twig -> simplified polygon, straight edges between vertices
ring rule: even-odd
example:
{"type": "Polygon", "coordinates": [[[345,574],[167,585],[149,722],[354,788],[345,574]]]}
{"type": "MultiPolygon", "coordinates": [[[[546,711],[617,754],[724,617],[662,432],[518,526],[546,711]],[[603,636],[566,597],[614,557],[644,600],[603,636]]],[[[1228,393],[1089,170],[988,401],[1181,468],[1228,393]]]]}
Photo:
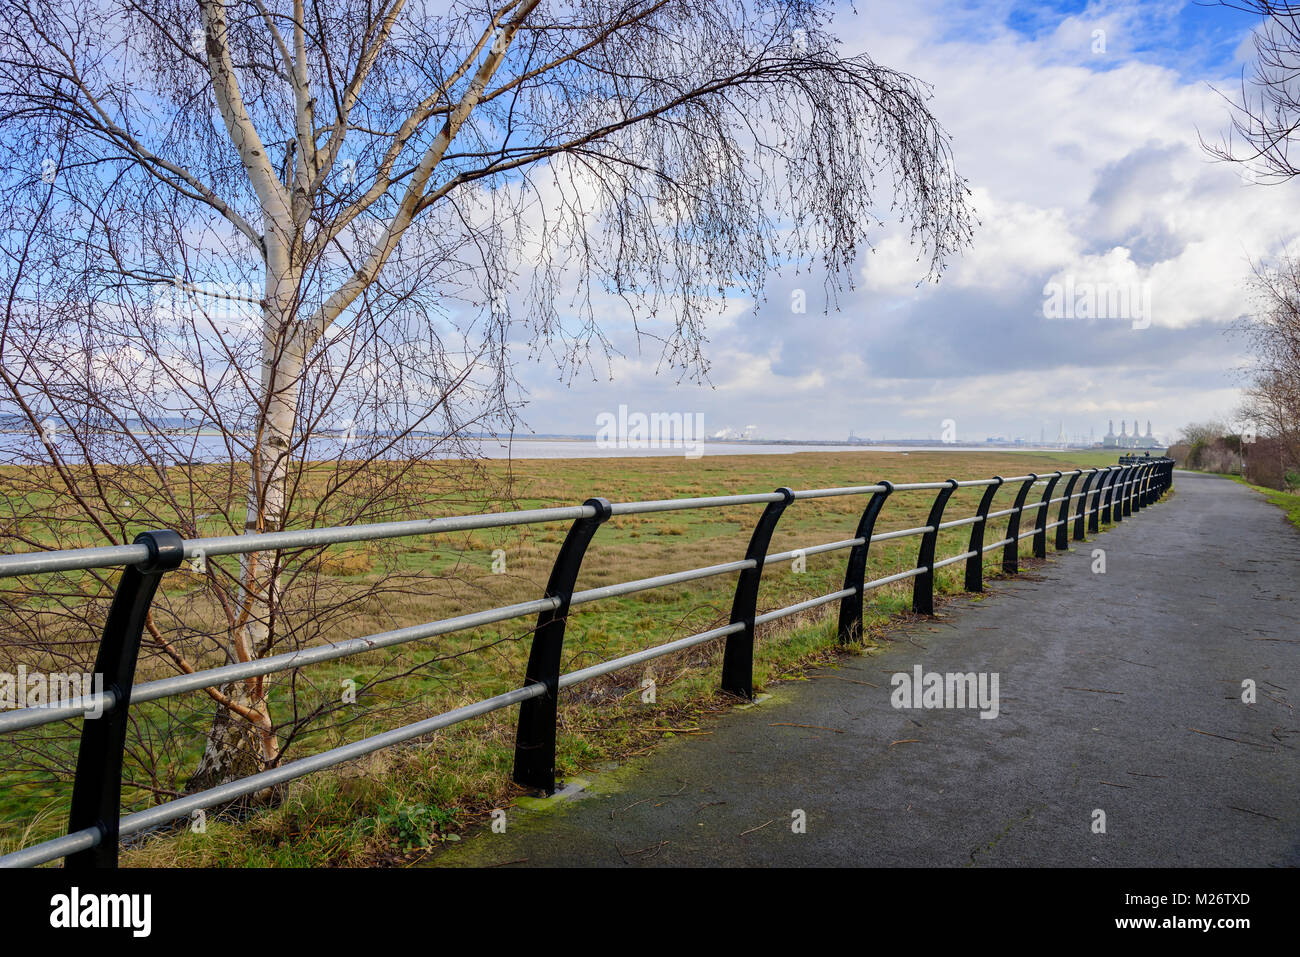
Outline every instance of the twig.
{"type": "Polygon", "coordinates": [[[1190,730],[1196,733],[1208,736],[1256,747],[1272,750],[1270,746],[1235,738],[1212,733],[1198,729],[1189,727],[1190,730]]]}
{"type": "Polygon", "coordinates": [[[654,852],[649,856],[652,858],[657,855],[662,848],[670,843],[667,839],[654,845],[650,845],[644,848],[638,850],[625,852],[615,844],[616,848],[625,861],[628,855],[635,856],[650,851],[654,852]]]}
{"type": "Polygon", "coordinates": [[[1117,695],[1124,695],[1124,692],[1113,691],[1101,689],[1097,689],[1067,686],[1062,689],[1065,690],[1073,690],[1087,692],[1117,695]]]}
{"type": "Polygon", "coordinates": [[[875,688],[879,687],[878,685],[865,681],[834,675],[813,675],[807,676],[809,680],[815,680],[830,679],[843,681],[875,688]]]}
{"type": "Polygon", "coordinates": [[[804,724],[778,722],[776,723],[770,723],[769,726],[776,727],[778,726],[820,730],[824,730],[842,734],[846,732],[840,729],[821,726],[804,724]]]}
{"type": "Polygon", "coordinates": [[[1257,816],[1263,817],[1270,820],[1279,821],[1280,819],[1263,813],[1244,808],[1233,806],[1227,806],[1231,809],[1257,816]]]}

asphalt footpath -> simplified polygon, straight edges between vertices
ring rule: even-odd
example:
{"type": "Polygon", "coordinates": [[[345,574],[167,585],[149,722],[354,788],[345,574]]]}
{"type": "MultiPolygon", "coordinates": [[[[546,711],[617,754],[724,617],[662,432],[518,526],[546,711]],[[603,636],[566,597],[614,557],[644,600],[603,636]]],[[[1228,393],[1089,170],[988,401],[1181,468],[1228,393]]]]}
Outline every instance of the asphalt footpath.
{"type": "Polygon", "coordinates": [[[705,721],[699,734],[677,736],[652,754],[572,783],[554,799],[523,801],[498,822],[432,858],[434,866],[1138,866],[1297,866],[1300,862],[1300,619],[1300,533],[1255,492],[1228,479],[1178,472],[1173,495],[1016,579],[992,583],[983,597],[948,602],[938,617],[896,628],[883,649],[772,687],[770,698],[705,721]],[[956,678],[937,692],[932,674],[982,676],[986,698],[959,702],[956,678]]]}

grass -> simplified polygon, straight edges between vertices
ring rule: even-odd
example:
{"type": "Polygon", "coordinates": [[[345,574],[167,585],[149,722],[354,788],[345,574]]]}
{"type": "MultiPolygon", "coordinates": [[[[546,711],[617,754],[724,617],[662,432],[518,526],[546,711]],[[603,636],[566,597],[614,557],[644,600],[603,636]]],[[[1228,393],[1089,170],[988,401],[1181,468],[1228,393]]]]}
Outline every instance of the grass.
{"type": "MultiPolygon", "coordinates": [[[[205,828],[153,836],[123,853],[127,866],[298,866],[403,864],[415,861],[497,807],[506,807],[523,792],[509,782],[516,709],[507,709],[291,784],[281,805],[242,821],[207,820],[205,828]]],[[[489,469],[511,470],[518,509],[574,504],[596,494],[617,501],[768,491],[782,485],[810,488],[1009,475],[1114,463],[1109,453],[848,452],[764,455],[491,462],[489,469]]],[[[405,584],[318,628],[313,644],[414,624],[539,596],[567,527],[557,524],[354,545],[329,553],[314,570],[330,587],[360,586],[395,573],[405,584]],[[506,572],[493,574],[493,553],[505,551],[506,572]]],[[[340,718],[295,741],[289,760],[388,730],[518,686],[527,660],[530,622],[520,620],[313,666],[296,677],[296,702],[284,677],[270,688],[273,716],[335,700],[349,678],[369,690],[340,718]]],[[[690,732],[704,714],[725,710],[736,702],[716,690],[722,642],[714,642],[567,690],[561,699],[557,770],[565,778],[651,749],[666,736],[690,732]],[[657,685],[654,704],[641,701],[642,680],[651,675],[657,685]]],[[[761,505],[617,517],[601,528],[586,555],[578,588],[589,588],[742,558],[761,505]]],[[[573,610],[565,637],[564,672],[726,623],[735,583],[734,574],[594,603],[573,610]]],[[[159,790],[175,789],[200,756],[212,706],[204,695],[179,698],[180,712],[152,703],[135,707],[134,785],[123,792],[127,810],[157,801],[144,769],[158,769],[159,790]]],[[[840,654],[832,605],[761,628],[755,659],[755,689],[840,654]]],[[[70,789],[65,775],[10,773],[0,794],[0,851],[61,834],[70,789]]],[[[772,552],[851,538],[867,495],[798,501],[787,510],[772,540],[772,552]]],[[[776,609],[841,588],[846,550],[809,556],[802,574],[787,563],[765,569],[759,611],[776,609]]],[[[160,603],[183,629],[210,628],[217,612],[194,577],[176,573],[165,579],[160,603]]],[[[909,613],[911,582],[906,580],[869,593],[865,649],[880,639],[892,616],[909,613]]],[[[884,509],[875,532],[925,525],[933,492],[896,492],[884,509]]],[[[869,553],[868,579],[913,568],[918,538],[877,543],[869,553]]],[[[76,727],[57,726],[22,743],[37,753],[73,752],[76,727]]],[[[983,489],[969,487],[953,494],[944,518],[971,516],[983,489]]],[[[965,552],[969,527],[941,533],[936,558],[965,552]]],[[[936,595],[961,592],[963,562],[936,572],[936,595]]],[[[140,681],[172,673],[161,657],[141,660],[140,681]]],[[[994,499],[993,510],[1010,507],[1016,488],[1006,486],[994,499]]],[[[997,577],[997,551],[986,556],[986,576],[997,577]]],[[[986,543],[1002,538],[1003,518],[987,532],[986,543]]]]}

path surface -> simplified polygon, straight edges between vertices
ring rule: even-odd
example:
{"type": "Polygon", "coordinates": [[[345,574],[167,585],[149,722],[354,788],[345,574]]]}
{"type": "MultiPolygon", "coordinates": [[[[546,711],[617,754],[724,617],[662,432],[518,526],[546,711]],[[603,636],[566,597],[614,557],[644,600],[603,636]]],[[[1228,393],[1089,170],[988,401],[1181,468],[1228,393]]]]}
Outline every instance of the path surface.
{"type": "Polygon", "coordinates": [[[481,833],[434,863],[631,866],[880,865],[1267,866],[1300,864],[1300,657],[1300,533],[1256,493],[1225,479],[1177,472],[1174,497],[1061,554],[1030,578],[994,583],[984,601],[963,599],[944,606],[941,618],[904,627],[881,652],[814,673],[812,680],[776,685],[772,699],[706,723],[708,735],[677,738],[655,753],[599,778],[577,796],[545,802],[545,810],[511,809],[506,834],[481,833]],[[1001,713],[990,721],[974,710],[901,710],[890,706],[890,676],[920,666],[927,672],[997,672],[1001,713]],[[1092,548],[1106,550],[1106,574],[1092,574],[1092,548]],[[1257,704],[1240,701],[1245,678],[1257,682],[1257,704]],[[806,813],[806,834],[791,830],[796,809],[806,813]],[[1106,833],[1092,832],[1095,810],[1105,811],[1106,833]]]}

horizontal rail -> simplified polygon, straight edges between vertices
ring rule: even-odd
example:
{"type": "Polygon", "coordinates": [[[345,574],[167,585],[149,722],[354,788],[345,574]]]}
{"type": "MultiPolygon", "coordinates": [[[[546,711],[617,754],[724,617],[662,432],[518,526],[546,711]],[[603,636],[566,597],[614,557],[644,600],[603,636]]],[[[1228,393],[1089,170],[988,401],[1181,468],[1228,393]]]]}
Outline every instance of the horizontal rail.
{"type": "Polygon", "coordinates": [[[675,511],[754,504],[764,504],[779,501],[781,497],[773,493],[758,493],[745,495],[706,497],[685,499],[674,499],[639,502],[614,503],[610,506],[612,516],[643,514],[667,511],[675,511]]]}
{"type": "Polygon", "coordinates": [[[755,620],[755,624],[761,624],[782,618],[826,604],[832,601],[846,597],[855,593],[855,589],[842,589],[842,590],[822,596],[797,603],[793,605],[757,616],[755,620]]]}
{"type": "MultiPolygon", "coordinates": [[[[133,690],[132,703],[142,703],[336,659],[554,610],[559,603],[554,599],[539,599],[334,643],[144,683],[133,690]]],[[[587,506],[404,522],[351,526],[323,530],[349,533],[330,542],[307,531],[234,536],[185,541],[187,557],[200,551],[205,555],[232,554],[255,539],[261,549],[364,540],[476,529],[591,517],[596,509],[587,506]],[[204,542],[202,550],[193,548],[194,542],[204,542]],[[496,516],[507,520],[493,523],[496,516]]],[[[117,700],[111,689],[81,698],[0,713],[0,733],[22,730],[83,716],[89,711],[109,711],[117,700]]],[[[571,606],[754,568],[753,561],[738,561],[662,575],[573,593],[571,606]]],[[[781,497],[772,493],[612,504],[613,515],[710,507],[769,503],[781,497]]],[[[68,568],[104,567],[107,553],[149,557],[148,546],[132,545],[49,553],[53,555],[92,555],[97,566],[59,565],[68,568]]],[[[766,556],[770,564],[794,559],[800,551],[807,556],[861,545],[861,539],[850,539],[766,556]]],[[[883,491],[884,485],[871,485],[795,492],[796,499],[883,491]]],[[[935,529],[923,526],[872,535],[871,543],[927,534],[935,529]]],[[[939,524],[940,530],[959,527],[1017,512],[1014,508],[939,524]]],[[[946,483],[912,483],[893,486],[893,490],[942,489],[946,483]]],[[[995,480],[976,480],[956,486],[988,486],[995,480]]],[[[1039,508],[1047,503],[1030,503],[1019,511],[1039,508]]],[[[2,556],[2,562],[24,556],[2,556]]],[[[921,573],[921,568],[902,577],[921,573]]]]}
{"type": "Polygon", "coordinates": [[[917,576],[925,572],[928,569],[924,567],[918,567],[906,571],[868,582],[864,586],[864,591],[868,590],[898,581],[917,576]]]}
{"type": "MultiPolygon", "coordinates": [[[[558,600],[540,599],[335,643],[152,681],[137,686],[132,692],[131,703],[137,704],[222,685],[233,681],[270,674],[475,627],[539,613],[557,608],[558,600]]],[[[0,714],[0,732],[24,729],[82,715],[89,708],[97,705],[108,711],[114,700],[111,691],[78,699],[75,705],[63,703],[31,707],[0,714]]]]}
{"type": "Polygon", "coordinates": [[[872,536],[870,540],[872,543],[906,537],[910,537],[927,533],[935,530],[927,525],[922,527],[912,528],[877,534],[872,536]]]}
{"type": "MultiPolygon", "coordinates": [[[[1129,514],[1158,499],[1172,480],[1169,459],[1102,468],[977,480],[864,485],[767,493],[616,503],[594,498],[579,506],[184,540],[172,532],[145,533],[134,544],[0,556],[0,577],[124,566],[136,589],[144,573],[153,581],[185,559],[561,521],[573,522],[545,597],[259,659],[146,682],[132,688],[129,670],[123,684],[96,694],[0,714],[0,732],[11,732],[78,717],[102,733],[105,720],[124,726],[126,709],[120,702],[139,704],[433,637],[535,615],[534,658],[540,641],[562,637],[568,610],[591,602],[736,573],[740,575],[731,623],[549,678],[534,677],[533,660],[523,686],[421,721],[346,744],[132,814],[102,818],[95,827],[71,826],[65,836],[0,857],[0,866],[31,866],[63,857],[81,862],[111,846],[112,853],[96,859],[116,861],[117,839],[186,818],[195,811],[227,803],[321,770],[516,704],[522,706],[516,756],[516,781],[527,713],[554,718],[555,691],[718,639],[725,639],[724,688],[750,693],[745,679],[727,677],[743,659],[732,655],[738,640],[753,644],[753,628],[840,601],[842,617],[854,601],[860,618],[862,594],[892,583],[915,578],[913,610],[930,614],[934,571],[962,561],[979,561],[989,551],[1070,523],[1066,505],[1057,521],[1047,523],[1042,508],[1083,497],[1075,522],[1087,515],[1129,514]],[[745,559],[575,591],[577,564],[564,557],[576,547],[578,563],[596,526],[615,516],[762,504],[766,507],[745,559]],[[852,550],[859,580],[838,590],[760,614],[753,608],[758,578],[766,565],[841,550],[852,550]],[[765,555],[775,520],[791,502],[856,495],[873,496],[855,537],[765,555]],[[876,514],[887,496],[900,491],[938,491],[926,525],[872,534],[876,514]],[[921,559],[912,569],[862,582],[863,557],[872,544],[921,535],[921,559]],[[1053,484],[1063,476],[1106,473],[1125,468],[1118,481],[1039,502],[1023,503],[1029,487],[1053,484]],[[960,486],[985,488],[979,515],[943,522],[941,513],[950,494],[960,486]],[[971,547],[951,558],[932,559],[938,532],[971,526],[971,547]],[[1016,508],[986,511],[999,486],[1021,482],[1016,508]],[[1014,515],[1008,536],[988,546],[981,545],[988,520],[1014,515]],[[1039,528],[1014,534],[1020,515],[1039,510],[1039,528]]],[[[147,609],[155,586],[142,598],[147,609]]],[[[1062,532],[1056,548],[1066,548],[1062,532]]],[[[79,765],[77,791],[83,787],[79,765]]]]}
{"type": "MultiPolygon", "coordinates": [[[[384,523],[225,536],[184,540],[185,559],[321,546],[345,543],[570,520],[591,516],[595,511],[587,506],[577,506],[384,523]]],[[[0,578],[48,572],[138,564],[151,557],[148,548],[141,545],[121,545],[56,552],[42,552],[0,556],[0,578]]]]}
{"type": "Polygon", "coordinates": [[[795,500],[873,493],[884,491],[884,486],[878,485],[862,486],[794,491],[795,500]]]}
{"type": "Polygon", "coordinates": [[[738,623],[723,626],[604,662],[561,676],[558,684],[561,689],[638,664],[705,643],[710,640],[731,635],[743,630],[743,624],[738,623]]]}
{"type": "MultiPolygon", "coordinates": [[[[590,506],[562,507],[392,522],[188,539],[184,541],[185,558],[213,557],[425,535],[477,530],[589,518],[595,513],[590,506]]],[[[0,578],[65,571],[124,566],[146,561],[150,556],[146,546],[127,544],[0,556],[0,578]]],[[[610,512],[614,516],[768,503],[778,500],[774,493],[613,503],[610,512]]],[[[795,500],[874,493],[884,489],[881,485],[794,491],[795,500]]],[[[894,491],[941,489],[945,483],[925,482],[892,485],[894,491]]],[[[955,483],[961,488],[994,484],[992,478],[955,483]]],[[[1003,480],[1008,483],[1029,479],[1029,475],[1003,480]]]]}
{"type": "Polygon", "coordinates": [[[766,556],[764,564],[777,564],[795,559],[801,555],[805,557],[853,547],[864,543],[864,539],[850,539],[813,546],[808,546],[766,556]]]}

